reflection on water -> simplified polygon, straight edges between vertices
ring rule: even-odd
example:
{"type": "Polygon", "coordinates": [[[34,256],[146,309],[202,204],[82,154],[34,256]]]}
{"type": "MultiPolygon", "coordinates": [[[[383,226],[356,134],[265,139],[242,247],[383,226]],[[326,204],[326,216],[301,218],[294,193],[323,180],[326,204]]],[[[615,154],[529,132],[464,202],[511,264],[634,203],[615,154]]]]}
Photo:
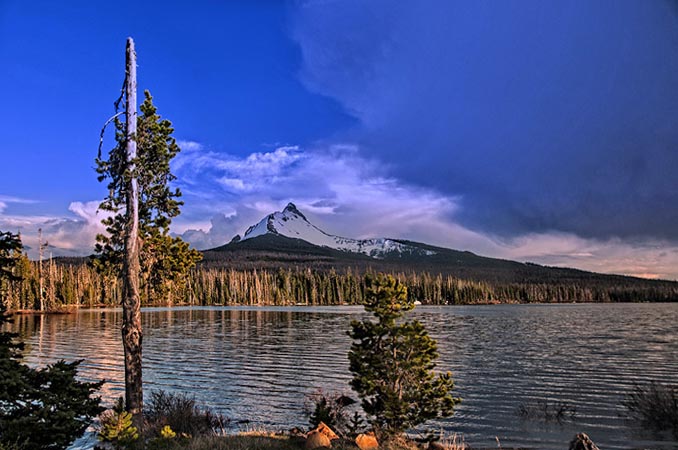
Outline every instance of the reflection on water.
{"type": "MultiPolygon", "coordinates": [[[[439,369],[453,371],[457,394],[464,398],[453,417],[437,424],[449,432],[463,433],[465,441],[475,446],[497,447],[496,437],[503,447],[564,448],[576,432],[587,432],[601,448],[678,448],[678,443],[670,436],[652,435],[623,420],[621,402],[635,383],[653,380],[676,383],[678,371],[678,305],[672,304],[584,305],[523,305],[418,307],[414,315],[425,323],[440,347],[439,369]],[[576,407],[575,421],[561,424],[521,419],[517,413],[518,405],[535,405],[545,401],[552,404],[563,403],[576,407]]],[[[146,390],[156,388],[193,393],[197,399],[236,420],[250,420],[253,426],[280,428],[306,425],[305,398],[319,389],[350,392],[347,353],[351,341],[347,335],[350,320],[363,315],[358,307],[272,308],[151,308],[143,310],[144,344],[144,373],[146,390]]],[[[39,365],[61,359],[84,359],[81,370],[86,379],[109,379],[102,392],[108,402],[123,394],[122,348],[120,342],[120,310],[84,310],[74,315],[17,317],[13,326],[27,340],[26,362],[39,365]]]]}

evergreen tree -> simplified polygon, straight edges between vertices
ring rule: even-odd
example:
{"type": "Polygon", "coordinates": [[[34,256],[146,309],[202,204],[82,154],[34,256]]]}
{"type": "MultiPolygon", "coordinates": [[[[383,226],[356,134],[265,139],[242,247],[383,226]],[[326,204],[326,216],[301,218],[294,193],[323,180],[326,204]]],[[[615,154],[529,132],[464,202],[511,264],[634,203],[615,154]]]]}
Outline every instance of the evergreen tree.
{"type": "Polygon", "coordinates": [[[351,385],[362,400],[362,406],[377,434],[386,438],[399,434],[428,420],[451,415],[455,404],[461,400],[451,396],[453,382],[450,373],[434,375],[435,361],[438,356],[436,343],[428,334],[424,326],[418,321],[400,321],[404,314],[414,308],[413,300],[408,300],[407,288],[393,277],[380,275],[366,277],[366,295],[363,303],[366,311],[373,313],[377,320],[352,321],[349,336],[355,340],[349,353],[350,369],[353,374],[351,385]]]}
{"type": "MultiPolygon", "coordinates": [[[[140,108],[141,113],[137,120],[137,157],[134,163],[139,189],[139,226],[142,293],[146,302],[166,301],[171,297],[173,288],[183,283],[189,270],[202,258],[200,252],[189,248],[180,238],[169,236],[169,229],[172,219],[179,215],[182,202],[178,199],[181,195],[180,189],[170,189],[170,183],[177,178],[170,170],[170,162],[181,150],[172,136],[173,130],[171,122],[158,116],[149,91],[144,91],[145,99],[140,108]]],[[[100,204],[100,209],[112,214],[101,222],[107,227],[107,235],[98,235],[93,263],[99,272],[105,275],[119,272],[123,257],[125,213],[125,183],[130,175],[125,152],[126,135],[125,124],[116,119],[116,146],[109,154],[109,159],[105,160],[100,157],[96,160],[99,181],[108,180],[109,196],[100,204]]]]}
{"type": "Polygon", "coordinates": [[[9,232],[4,232],[0,231],[0,306],[6,306],[6,296],[8,295],[10,287],[10,282],[18,279],[16,272],[16,266],[21,256],[22,246],[20,235],[9,232]]]}
{"type": "MultiPolygon", "coordinates": [[[[18,334],[7,332],[0,332],[0,447],[11,446],[24,450],[55,449],[64,449],[83,433],[93,418],[104,409],[99,407],[100,398],[91,396],[104,382],[96,383],[78,382],[76,378],[79,361],[68,363],[61,361],[42,369],[33,369],[20,362],[23,344],[17,341],[18,334]]],[[[14,276],[11,270],[12,257],[7,257],[4,253],[8,246],[14,252],[19,252],[21,247],[17,236],[3,234],[0,278],[14,276]]],[[[0,328],[9,321],[4,304],[0,303],[0,328]]]]}

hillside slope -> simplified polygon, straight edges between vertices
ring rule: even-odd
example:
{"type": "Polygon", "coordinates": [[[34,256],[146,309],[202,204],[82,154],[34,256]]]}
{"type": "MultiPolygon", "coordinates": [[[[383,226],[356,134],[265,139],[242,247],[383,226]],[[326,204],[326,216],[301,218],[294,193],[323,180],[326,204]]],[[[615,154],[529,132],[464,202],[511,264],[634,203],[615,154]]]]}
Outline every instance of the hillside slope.
{"type": "Polygon", "coordinates": [[[429,255],[402,253],[392,253],[378,259],[359,253],[350,252],[314,245],[302,240],[268,233],[245,240],[234,242],[204,252],[202,267],[242,269],[264,269],[269,270],[310,268],[315,270],[344,272],[348,270],[361,273],[367,271],[395,273],[427,273],[434,275],[452,276],[463,279],[502,284],[530,284],[577,285],[593,287],[632,287],[637,288],[678,287],[678,282],[650,280],[624,276],[601,274],[568,268],[551,267],[480,256],[471,252],[452,250],[409,241],[395,241],[406,246],[418,247],[434,253],[429,255]]]}

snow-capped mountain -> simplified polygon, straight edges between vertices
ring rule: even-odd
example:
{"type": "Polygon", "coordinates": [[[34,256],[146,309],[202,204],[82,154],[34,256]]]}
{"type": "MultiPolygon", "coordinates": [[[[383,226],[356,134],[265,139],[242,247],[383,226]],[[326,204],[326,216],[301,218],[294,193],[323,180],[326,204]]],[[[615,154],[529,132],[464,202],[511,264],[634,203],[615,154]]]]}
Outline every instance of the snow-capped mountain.
{"type": "Polygon", "coordinates": [[[427,256],[434,255],[436,252],[411,245],[397,240],[386,238],[364,239],[356,239],[337,236],[326,233],[309,222],[293,203],[289,203],[281,212],[275,212],[265,217],[258,223],[248,228],[242,238],[235,236],[234,241],[242,241],[268,234],[278,235],[302,240],[315,245],[348,252],[361,253],[376,258],[383,258],[390,255],[408,255],[427,256]]]}

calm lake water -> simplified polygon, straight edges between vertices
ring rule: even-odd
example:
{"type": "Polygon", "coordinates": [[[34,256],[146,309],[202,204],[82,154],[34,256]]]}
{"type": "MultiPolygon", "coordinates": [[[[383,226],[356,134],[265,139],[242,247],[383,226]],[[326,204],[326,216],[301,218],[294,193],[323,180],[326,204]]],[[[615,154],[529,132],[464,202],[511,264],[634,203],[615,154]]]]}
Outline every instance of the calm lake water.
{"type": "MultiPolygon", "coordinates": [[[[670,435],[655,435],[624,419],[622,402],[635,383],[654,381],[676,383],[678,379],[678,304],[576,304],[572,305],[514,305],[419,307],[411,315],[422,321],[439,343],[439,370],[452,370],[457,394],[464,399],[452,418],[435,423],[449,434],[460,433],[471,446],[497,448],[497,437],[503,447],[518,447],[565,449],[576,432],[587,432],[601,449],[657,448],[678,449],[678,442],[670,435]],[[551,404],[564,403],[577,409],[574,420],[558,423],[536,418],[526,419],[517,414],[520,404],[532,409],[545,401],[551,404]]],[[[351,341],[346,333],[351,320],[365,316],[360,307],[283,307],[239,308],[216,307],[212,308],[149,308],[143,310],[145,388],[188,392],[207,405],[237,421],[248,420],[248,426],[281,429],[307,425],[307,397],[319,389],[350,394],[347,354],[351,341]]],[[[84,359],[81,372],[86,379],[109,379],[102,392],[108,404],[123,393],[122,350],[120,340],[121,310],[85,310],[73,315],[17,317],[12,327],[22,334],[27,344],[26,361],[34,366],[62,360],[84,359]]]]}

